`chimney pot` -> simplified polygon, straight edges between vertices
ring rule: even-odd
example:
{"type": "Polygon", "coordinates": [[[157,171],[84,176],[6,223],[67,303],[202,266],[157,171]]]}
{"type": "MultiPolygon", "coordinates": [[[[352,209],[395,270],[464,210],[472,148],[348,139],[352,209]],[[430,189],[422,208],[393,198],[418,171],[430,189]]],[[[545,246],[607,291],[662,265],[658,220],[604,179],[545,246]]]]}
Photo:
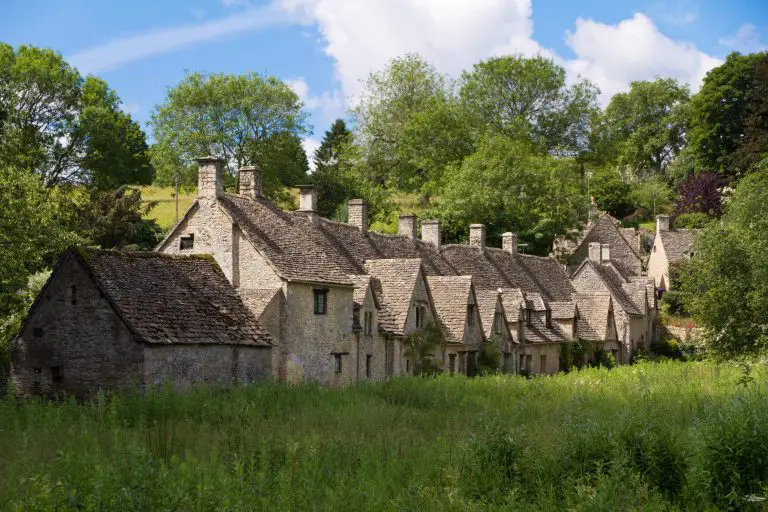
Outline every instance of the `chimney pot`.
{"type": "Polygon", "coordinates": [[[656,217],[657,223],[657,232],[662,231],[670,231],[670,216],[666,215],[659,215],[656,217]]]}
{"type": "Polygon", "coordinates": [[[398,234],[403,235],[407,237],[412,240],[416,239],[416,216],[413,214],[405,213],[399,215],[398,222],[398,234]]]}
{"type": "Polygon", "coordinates": [[[225,160],[214,156],[205,156],[197,159],[199,167],[198,174],[198,198],[215,198],[223,195],[224,191],[224,170],[225,160]]]}
{"type": "Polygon", "coordinates": [[[300,206],[299,211],[305,213],[310,220],[314,223],[319,220],[317,209],[317,192],[314,185],[298,185],[300,192],[300,206]]]}
{"type": "Polygon", "coordinates": [[[244,166],[239,169],[239,194],[246,197],[255,198],[253,199],[262,197],[262,170],[257,164],[252,166],[244,166]]]}
{"type": "Polygon", "coordinates": [[[513,254],[518,254],[518,238],[516,234],[511,232],[507,232],[502,234],[502,249],[513,254]]]}
{"type": "Polygon", "coordinates": [[[589,260],[596,263],[600,263],[602,256],[602,250],[600,242],[590,242],[589,245],[589,260]]]}
{"type": "Polygon", "coordinates": [[[486,233],[486,229],[484,224],[471,224],[469,227],[469,245],[483,248],[485,245],[486,233]]]}
{"type": "Polygon", "coordinates": [[[441,247],[441,232],[439,220],[423,220],[421,223],[421,238],[423,242],[430,243],[438,249],[441,247]]]}
{"type": "Polygon", "coordinates": [[[363,233],[367,232],[368,222],[368,207],[364,200],[360,199],[351,199],[348,203],[348,223],[351,225],[356,227],[363,233]]]}

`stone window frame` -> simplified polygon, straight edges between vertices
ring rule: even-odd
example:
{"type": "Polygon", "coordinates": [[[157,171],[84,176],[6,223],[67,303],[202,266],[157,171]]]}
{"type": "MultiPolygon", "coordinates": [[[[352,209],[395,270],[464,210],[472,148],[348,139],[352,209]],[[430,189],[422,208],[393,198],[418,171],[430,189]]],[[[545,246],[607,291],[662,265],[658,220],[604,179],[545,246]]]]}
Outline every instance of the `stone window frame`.
{"type": "Polygon", "coordinates": [[[368,310],[364,310],[364,334],[368,336],[373,336],[373,311],[368,310]]]}
{"type": "Polygon", "coordinates": [[[188,233],[190,234],[180,236],[179,249],[180,251],[191,250],[194,248],[194,233],[188,233]]]}
{"type": "Polygon", "coordinates": [[[416,328],[419,329],[426,327],[426,308],[425,303],[420,301],[415,303],[415,318],[416,328]]]}
{"type": "Polygon", "coordinates": [[[315,315],[326,315],[328,310],[328,288],[314,288],[313,291],[313,309],[315,315]]]}
{"type": "Polygon", "coordinates": [[[334,361],[334,373],[338,375],[342,374],[343,372],[343,357],[344,353],[333,353],[334,361]]]}
{"type": "Polygon", "coordinates": [[[547,309],[545,312],[545,324],[547,328],[551,329],[553,324],[552,323],[552,315],[551,310],[547,309]]]}
{"type": "Polygon", "coordinates": [[[475,324],[475,314],[476,308],[475,304],[467,304],[467,323],[468,327],[473,328],[475,324]]]}
{"type": "Polygon", "coordinates": [[[366,374],[366,378],[371,378],[372,376],[372,363],[373,355],[371,354],[366,354],[366,366],[365,370],[366,374]]]}
{"type": "Polygon", "coordinates": [[[502,312],[498,311],[494,313],[494,322],[493,331],[495,335],[499,336],[503,333],[503,328],[502,324],[504,316],[502,312]]]}

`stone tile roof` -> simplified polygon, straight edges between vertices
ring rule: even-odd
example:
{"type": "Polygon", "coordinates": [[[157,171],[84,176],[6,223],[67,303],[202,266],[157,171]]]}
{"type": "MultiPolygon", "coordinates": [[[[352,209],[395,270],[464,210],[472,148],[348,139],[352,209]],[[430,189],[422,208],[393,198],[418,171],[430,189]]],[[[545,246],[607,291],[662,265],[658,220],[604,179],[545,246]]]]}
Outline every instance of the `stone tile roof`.
{"type": "Polygon", "coordinates": [[[531,314],[531,325],[526,324],[524,329],[525,343],[561,343],[569,340],[568,336],[553,322],[552,327],[547,327],[545,321],[535,314],[531,314]]]}
{"type": "MultiPolygon", "coordinates": [[[[358,274],[360,275],[350,275],[348,276],[354,286],[353,295],[353,301],[357,306],[362,306],[365,300],[366,295],[369,289],[373,286],[371,282],[374,278],[368,275],[358,274]]],[[[375,306],[378,308],[379,306],[376,293],[372,293],[375,306]]]]}
{"type": "MultiPolygon", "coordinates": [[[[456,272],[433,245],[401,235],[387,235],[371,232],[364,233],[356,227],[347,224],[321,218],[315,229],[309,230],[306,235],[322,248],[335,264],[349,274],[363,274],[365,261],[379,259],[421,259],[426,275],[458,275],[456,272]]],[[[291,215],[302,215],[296,211],[291,215]]]]}
{"type": "Polygon", "coordinates": [[[421,259],[381,259],[365,261],[365,271],[376,278],[372,283],[381,309],[379,313],[379,323],[382,330],[399,335],[403,335],[416,283],[422,267],[421,259]]]}
{"type": "Polygon", "coordinates": [[[609,315],[612,300],[610,294],[578,294],[576,299],[579,307],[579,311],[578,330],[580,338],[589,341],[605,341],[608,335],[609,315]]]}
{"type": "Polygon", "coordinates": [[[447,342],[462,343],[464,339],[464,334],[466,325],[468,301],[472,292],[472,276],[428,276],[427,280],[440,326],[445,334],[447,342]]]}
{"type": "Polygon", "coordinates": [[[117,313],[141,342],[163,344],[231,344],[261,346],[271,346],[271,338],[240,298],[212,257],[206,256],[173,256],[150,252],[121,252],[78,248],[71,251],[91,277],[117,313]]]}
{"type": "Polygon", "coordinates": [[[494,325],[496,309],[497,304],[500,299],[500,294],[498,290],[476,289],[475,295],[478,311],[480,316],[484,334],[488,340],[495,335],[494,331],[494,325]]]}
{"type": "Polygon", "coordinates": [[[666,255],[669,262],[675,262],[681,259],[692,247],[700,231],[694,230],[681,229],[679,230],[661,231],[659,232],[666,255]]]}
{"type": "Polygon", "coordinates": [[[518,289],[510,288],[501,288],[501,298],[504,309],[507,315],[507,321],[513,323],[518,321],[519,308],[525,307],[525,299],[522,292],[518,289]]]}
{"type": "Polygon", "coordinates": [[[642,311],[637,307],[632,297],[628,295],[624,287],[625,282],[618,271],[613,267],[612,263],[596,264],[588,259],[586,263],[592,266],[597,274],[604,283],[613,297],[622,309],[627,313],[633,315],[641,315],[642,311]]]}
{"type": "Polygon", "coordinates": [[[282,290],[279,286],[274,288],[258,289],[237,289],[237,292],[243,301],[258,319],[279,292],[280,294],[282,290]]]}
{"type": "Polygon", "coordinates": [[[292,215],[283,211],[273,203],[263,198],[256,199],[230,194],[225,194],[218,198],[218,205],[236,221],[249,241],[270,261],[279,275],[289,281],[299,281],[351,285],[346,272],[338,267],[321,247],[308,238],[308,233],[315,231],[307,218],[301,215],[292,215]]]}
{"type": "Polygon", "coordinates": [[[540,293],[532,292],[527,292],[524,294],[525,300],[525,307],[530,310],[538,312],[542,311],[546,311],[548,308],[543,299],[540,293]]]}
{"type": "Polygon", "coordinates": [[[567,301],[550,301],[548,305],[551,311],[552,318],[557,319],[568,319],[573,318],[576,308],[576,303],[571,300],[567,301]]]}

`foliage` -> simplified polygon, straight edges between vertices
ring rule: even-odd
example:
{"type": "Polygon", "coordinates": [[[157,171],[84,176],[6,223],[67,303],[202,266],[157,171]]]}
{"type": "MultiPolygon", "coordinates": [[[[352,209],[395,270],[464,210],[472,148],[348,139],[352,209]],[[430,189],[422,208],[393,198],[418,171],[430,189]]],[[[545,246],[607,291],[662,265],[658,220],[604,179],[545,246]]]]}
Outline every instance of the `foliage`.
{"type": "Polygon", "coordinates": [[[729,158],[734,168],[747,172],[753,169],[768,152],[768,53],[764,52],[758,58],[756,65],[754,86],[744,120],[744,140],[742,146],[729,158]]]}
{"type": "Polygon", "coordinates": [[[481,375],[489,375],[498,373],[501,365],[501,354],[500,343],[498,339],[495,337],[483,343],[477,357],[478,373],[481,375]]]}
{"type": "MultiPolygon", "coordinates": [[[[17,293],[19,300],[14,311],[7,316],[0,318],[0,379],[3,375],[3,367],[10,363],[9,344],[12,337],[16,335],[29,308],[37,297],[45,283],[46,283],[51,274],[51,270],[43,270],[30,275],[25,286],[20,289],[17,293]]],[[[0,392],[4,387],[5,382],[0,382],[0,392]]]]}
{"type": "Polygon", "coordinates": [[[652,342],[650,346],[651,353],[656,355],[665,357],[671,359],[681,359],[683,354],[680,349],[678,342],[671,338],[667,337],[658,341],[652,342]]]}
{"type": "Polygon", "coordinates": [[[263,141],[255,142],[251,148],[251,161],[257,162],[262,170],[262,190],[264,195],[275,200],[280,204],[291,204],[292,197],[285,187],[303,184],[307,181],[307,174],[309,170],[308,160],[300,139],[296,134],[282,132],[270,135],[263,141]]]}
{"type": "Polygon", "coordinates": [[[721,189],[723,185],[721,176],[715,173],[710,172],[692,175],[685,181],[680,186],[679,196],[675,206],[675,215],[698,213],[702,213],[711,217],[718,217],[722,214],[723,202],[721,189]]]}
{"type": "Polygon", "coordinates": [[[0,500],[7,508],[23,510],[191,510],[210,509],[251,510],[699,510],[748,509],[748,495],[764,496],[768,475],[768,396],[765,367],[755,369],[755,384],[737,386],[741,371],[729,364],[663,362],[576,371],[544,379],[522,379],[514,376],[406,378],[335,389],[309,385],[266,384],[223,390],[197,389],[183,396],[160,388],[144,394],[102,394],[87,403],[7,399],[0,401],[0,457],[5,477],[0,480],[0,500]]]}
{"type": "Polygon", "coordinates": [[[595,198],[596,202],[601,209],[606,211],[613,216],[620,219],[632,213],[634,205],[630,200],[629,196],[631,189],[630,185],[624,180],[616,166],[610,165],[603,165],[593,170],[589,179],[589,192],[591,196],[595,198]]]}
{"type": "Polygon", "coordinates": [[[461,102],[473,118],[476,129],[513,140],[527,140],[537,151],[557,154],[576,155],[585,149],[591,117],[597,109],[597,90],[589,81],[580,81],[570,85],[566,84],[565,69],[542,57],[503,56],[491,58],[474,65],[472,71],[462,74],[460,93],[461,102]]]}
{"type": "Polygon", "coordinates": [[[145,137],[138,124],[119,109],[119,97],[100,79],[90,76],[85,79],[58,54],[51,50],[21,45],[15,51],[11,46],[0,43],[0,121],[0,164],[38,173],[47,187],[66,181],[87,182],[101,188],[115,187],[125,183],[148,183],[152,181],[153,170],[149,162],[145,137]]]}
{"type": "Polygon", "coordinates": [[[593,359],[590,363],[590,366],[606,368],[607,369],[613,369],[616,365],[615,359],[612,353],[607,351],[598,349],[594,351],[593,359]]]}
{"type": "Polygon", "coordinates": [[[768,345],[768,261],[768,160],[764,160],[757,170],[740,181],[728,205],[720,223],[712,223],[703,232],[696,246],[694,264],[689,265],[682,278],[686,304],[697,324],[703,327],[709,349],[719,358],[755,357],[761,354],[768,345]]]}
{"type": "Polygon", "coordinates": [[[652,176],[633,184],[630,194],[630,200],[632,204],[642,212],[645,212],[644,218],[649,218],[654,219],[656,214],[667,213],[671,209],[672,203],[673,192],[659,176],[652,176]]]}
{"type": "Polygon", "coordinates": [[[709,71],[704,79],[701,89],[691,100],[691,117],[688,135],[689,143],[696,157],[698,170],[715,171],[727,176],[735,176],[744,170],[732,165],[732,155],[741,148],[745,139],[745,119],[749,114],[755,92],[755,75],[756,67],[765,54],[754,54],[744,55],[734,52],[727,56],[725,63],[709,71]]]}
{"type": "Polygon", "coordinates": [[[529,253],[546,253],[555,237],[577,227],[586,216],[587,200],[579,194],[578,176],[572,161],[533,154],[527,144],[496,136],[482,141],[477,152],[464,159],[462,165],[450,168],[446,173],[438,215],[444,222],[444,238],[448,241],[466,235],[466,226],[476,221],[487,225],[489,243],[497,243],[502,232],[511,231],[518,233],[522,242],[529,243],[529,253]]]}
{"type": "Polygon", "coordinates": [[[317,189],[318,201],[318,207],[320,215],[327,218],[333,218],[339,209],[345,205],[347,201],[353,198],[354,179],[343,171],[342,164],[343,157],[342,152],[352,143],[352,133],[347,129],[346,124],[342,119],[337,119],[325,134],[320,146],[316,149],[313,157],[315,168],[311,180],[317,189]]]}
{"type": "Polygon", "coordinates": [[[171,184],[177,174],[188,180],[189,170],[198,156],[213,155],[225,158],[234,168],[230,168],[231,174],[235,174],[236,167],[257,163],[265,169],[265,191],[273,194],[278,190],[269,183],[295,184],[307,170],[306,155],[297,149],[299,137],[307,133],[306,114],[302,112],[302,103],[294,91],[285,83],[274,77],[264,77],[255,73],[240,75],[190,73],[177,85],[169,90],[165,102],[155,108],[150,122],[158,149],[153,149],[152,156],[160,174],[160,183],[171,184]]]}
{"type": "Polygon", "coordinates": [[[415,331],[404,339],[403,343],[405,347],[405,356],[411,360],[413,364],[413,375],[417,376],[424,375],[434,375],[440,373],[441,369],[439,364],[433,360],[436,356],[435,351],[442,348],[445,342],[442,332],[436,325],[428,325],[425,327],[415,331]]]}
{"type": "Polygon", "coordinates": [[[676,228],[687,229],[701,229],[707,226],[712,220],[712,218],[706,214],[702,213],[685,213],[675,217],[674,224],[676,228]]]}
{"type": "Polygon", "coordinates": [[[628,169],[634,176],[643,177],[650,175],[660,175],[680,151],[685,142],[685,132],[687,124],[687,104],[689,97],[688,87],[671,78],[659,78],[654,81],[635,81],[630,84],[630,91],[613,95],[605,111],[603,121],[600,129],[615,149],[617,164],[628,169]]]}

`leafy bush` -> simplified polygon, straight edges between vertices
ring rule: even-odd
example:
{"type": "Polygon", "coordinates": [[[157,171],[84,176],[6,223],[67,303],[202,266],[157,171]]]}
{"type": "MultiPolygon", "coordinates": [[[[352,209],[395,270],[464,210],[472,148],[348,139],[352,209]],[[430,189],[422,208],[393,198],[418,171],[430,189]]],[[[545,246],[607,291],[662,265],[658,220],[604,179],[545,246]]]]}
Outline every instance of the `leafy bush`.
{"type": "Polygon", "coordinates": [[[704,213],[696,212],[694,213],[687,213],[679,215],[675,219],[675,227],[683,229],[700,229],[705,227],[713,218],[704,213]]]}
{"type": "Polygon", "coordinates": [[[650,348],[652,354],[673,359],[680,359],[682,355],[678,342],[671,338],[666,338],[659,341],[651,343],[650,348]]]}
{"type": "Polygon", "coordinates": [[[683,294],[675,290],[671,290],[664,293],[662,297],[662,307],[666,306],[669,314],[677,316],[682,316],[688,314],[685,306],[683,294]]]}
{"type": "Polygon", "coordinates": [[[438,327],[434,325],[429,325],[424,328],[417,330],[403,340],[406,349],[405,354],[413,363],[413,375],[434,375],[440,373],[442,370],[439,364],[434,362],[435,350],[445,344],[444,336],[438,327]]]}
{"type": "Polygon", "coordinates": [[[501,352],[499,342],[497,339],[493,338],[490,340],[483,343],[479,352],[477,361],[478,367],[478,371],[480,375],[486,375],[495,374],[499,372],[501,360],[501,352]]]}
{"type": "Polygon", "coordinates": [[[615,359],[612,353],[602,350],[595,350],[592,366],[601,367],[609,369],[614,368],[616,365],[615,359]]]}

